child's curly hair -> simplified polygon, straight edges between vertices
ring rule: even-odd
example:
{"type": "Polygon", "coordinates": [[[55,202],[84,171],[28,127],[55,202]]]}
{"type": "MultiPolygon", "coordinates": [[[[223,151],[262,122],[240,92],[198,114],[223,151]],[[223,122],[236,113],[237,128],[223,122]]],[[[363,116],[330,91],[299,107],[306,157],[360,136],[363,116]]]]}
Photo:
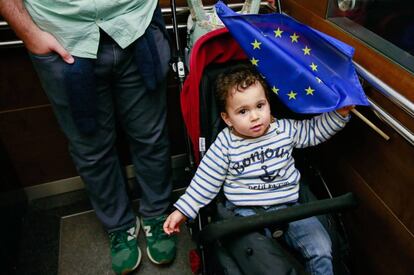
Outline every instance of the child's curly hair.
{"type": "Polygon", "coordinates": [[[265,91],[267,98],[268,96],[268,89],[267,85],[261,76],[251,65],[247,64],[240,64],[236,66],[221,74],[217,77],[216,84],[215,94],[221,111],[225,111],[227,99],[232,91],[236,92],[242,92],[257,82],[261,84],[265,91]]]}

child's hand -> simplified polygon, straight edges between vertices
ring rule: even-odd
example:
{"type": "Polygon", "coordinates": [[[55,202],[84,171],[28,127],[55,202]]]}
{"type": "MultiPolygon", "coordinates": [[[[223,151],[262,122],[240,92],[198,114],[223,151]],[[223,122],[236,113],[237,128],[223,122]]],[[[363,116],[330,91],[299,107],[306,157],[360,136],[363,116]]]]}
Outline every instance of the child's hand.
{"type": "Polygon", "coordinates": [[[342,117],[346,117],[348,116],[350,111],[353,109],[354,109],[355,105],[349,105],[351,106],[346,106],[336,110],[336,112],[342,116],[342,117]]]}
{"type": "Polygon", "coordinates": [[[163,226],[164,232],[169,235],[175,233],[179,233],[180,231],[179,227],[187,218],[187,217],[177,210],[176,210],[168,216],[163,226]]]}

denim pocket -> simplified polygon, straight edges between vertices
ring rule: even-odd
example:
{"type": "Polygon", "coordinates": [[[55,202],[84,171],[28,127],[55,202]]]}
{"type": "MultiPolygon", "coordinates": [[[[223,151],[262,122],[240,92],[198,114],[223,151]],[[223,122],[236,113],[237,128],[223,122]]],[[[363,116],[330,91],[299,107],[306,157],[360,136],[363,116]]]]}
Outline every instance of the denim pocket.
{"type": "Polygon", "coordinates": [[[44,54],[35,54],[29,51],[28,52],[30,57],[37,59],[44,59],[42,60],[57,58],[55,57],[59,57],[59,56],[56,52],[52,51],[48,53],[44,54]]]}
{"type": "Polygon", "coordinates": [[[49,79],[57,79],[61,80],[63,71],[63,66],[65,63],[61,57],[56,53],[52,52],[45,54],[36,54],[29,52],[29,56],[40,78],[49,79]]]}

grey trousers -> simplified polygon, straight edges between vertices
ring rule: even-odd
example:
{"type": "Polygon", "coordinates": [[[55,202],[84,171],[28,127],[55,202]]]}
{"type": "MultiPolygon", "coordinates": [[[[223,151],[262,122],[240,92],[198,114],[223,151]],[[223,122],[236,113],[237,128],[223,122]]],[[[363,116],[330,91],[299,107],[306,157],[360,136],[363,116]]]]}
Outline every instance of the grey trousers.
{"type": "MultiPolygon", "coordinates": [[[[43,87],[51,103],[59,124],[69,141],[69,150],[78,172],[85,184],[92,204],[98,218],[109,232],[128,228],[135,223],[135,215],[131,209],[126,190],[125,179],[115,146],[116,135],[115,126],[116,116],[127,136],[131,155],[138,183],[142,192],[139,211],[142,216],[149,217],[164,214],[170,203],[169,199],[172,188],[170,177],[170,159],[168,135],[166,127],[166,83],[162,83],[156,91],[148,91],[137,71],[137,63],[133,58],[131,46],[123,50],[111,39],[101,40],[95,65],[96,89],[98,100],[97,104],[98,112],[97,116],[99,129],[94,135],[84,135],[79,132],[75,125],[72,117],[63,79],[63,61],[57,54],[39,55],[30,54],[32,61],[41,81],[43,87]]],[[[163,52],[162,57],[170,56],[168,43],[159,30],[156,36],[158,50],[163,52]]]]}

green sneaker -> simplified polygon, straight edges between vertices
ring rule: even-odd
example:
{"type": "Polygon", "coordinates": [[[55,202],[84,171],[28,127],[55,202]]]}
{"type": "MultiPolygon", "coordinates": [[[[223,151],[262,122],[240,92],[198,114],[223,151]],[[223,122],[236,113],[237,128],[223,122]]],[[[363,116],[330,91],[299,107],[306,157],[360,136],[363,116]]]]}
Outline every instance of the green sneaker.
{"type": "Polygon", "coordinates": [[[163,215],[157,217],[141,219],[143,228],[145,233],[147,246],[147,254],[149,258],[153,263],[158,264],[166,264],[171,262],[174,260],[176,253],[176,239],[175,235],[168,236],[163,230],[163,225],[167,216],[163,215]]]}
{"type": "Polygon", "coordinates": [[[129,229],[116,231],[109,234],[112,262],[112,267],[116,274],[127,274],[137,268],[141,260],[141,252],[138,246],[137,237],[140,227],[138,220],[137,219],[137,224],[129,229]]]}

